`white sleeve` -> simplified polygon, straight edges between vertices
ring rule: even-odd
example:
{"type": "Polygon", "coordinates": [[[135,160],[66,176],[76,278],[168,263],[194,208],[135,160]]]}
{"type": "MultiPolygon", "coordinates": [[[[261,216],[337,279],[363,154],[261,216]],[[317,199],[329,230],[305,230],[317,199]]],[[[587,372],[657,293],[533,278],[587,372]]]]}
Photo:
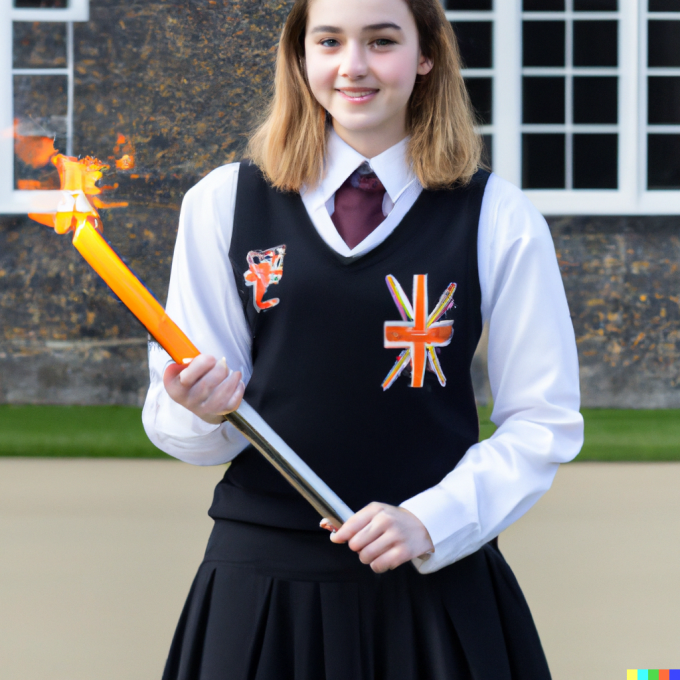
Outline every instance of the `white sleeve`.
{"type": "Polygon", "coordinates": [[[478,244],[479,275],[482,292],[482,317],[489,325],[488,372],[495,405],[491,419],[499,427],[492,437],[471,447],[453,471],[438,484],[401,504],[423,521],[435,545],[435,553],[413,562],[421,573],[431,573],[474,552],[523,515],[551,485],[559,465],[576,457],[583,443],[583,421],[579,411],[579,374],[575,338],[552,238],[545,220],[518,189],[492,174],[487,185],[481,211],[478,244]]]}
{"type": "MultiPolygon", "coordinates": [[[[181,209],[178,234],[173,257],[166,311],[202,353],[225,358],[230,369],[241,371],[246,385],[252,373],[251,340],[229,258],[239,166],[235,163],[218,168],[202,180],[186,194],[181,209]]],[[[215,465],[228,462],[242,451],[247,442],[230,424],[212,425],[202,420],[170,398],[163,385],[163,374],[171,359],[156,343],[150,343],[149,355],[150,385],[142,415],[143,425],[152,443],[168,454],[187,462],[199,465],[215,465]]]]}

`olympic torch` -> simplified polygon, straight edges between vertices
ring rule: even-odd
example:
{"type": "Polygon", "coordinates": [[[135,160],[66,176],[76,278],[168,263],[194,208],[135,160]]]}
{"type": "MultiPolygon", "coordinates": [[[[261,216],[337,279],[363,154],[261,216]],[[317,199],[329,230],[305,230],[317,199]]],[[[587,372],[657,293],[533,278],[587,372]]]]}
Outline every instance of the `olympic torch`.
{"type": "MultiPolygon", "coordinates": [[[[29,214],[31,218],[54,229],[59,234],[73,232],[73,244],[83,257],[144,326],[152,337],[165,349],[175,362],[186,364],[201,353],[183,332],[169,317],[163,308],[102,237],[102,223],[98,212],[88,198],[102,191],[95,185],[106,166],[96,159],[89,157],[79,159],[59,154],[52,159],[58,170],[61,182],[62,199],[55,213],[41,214],[29,214]]],[[[331,528],[338,528],[354,513],[274,431],[247,402],[243,401],[238,409],[225,416],[247,439],[329,523],[331,528]]]]}

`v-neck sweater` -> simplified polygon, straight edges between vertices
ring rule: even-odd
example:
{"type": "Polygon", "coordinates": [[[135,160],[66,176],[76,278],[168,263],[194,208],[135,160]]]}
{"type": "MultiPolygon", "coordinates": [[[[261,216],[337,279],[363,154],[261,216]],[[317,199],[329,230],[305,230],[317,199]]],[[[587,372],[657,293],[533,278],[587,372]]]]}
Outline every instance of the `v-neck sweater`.
{"type": "MultiPolygon", "coordinates": [[[[400,504],[421,519],[431,535],[436,551],[426,563],[415,563],[421,572],[429,573],[472,553],[525,513],[549,487],[560,463],[569,461],[579,452],[583,439],[583,422],[579,412],[578,364],[573,329],[550,233],[544,219],[519,190],[493,173],[485,187],[478,230],[478,263],[482,319],[488,326],[488,360],[490,385],[494,403],[492,419],[498,429],[492,437],[471,446],[457,465],[439,482],[400,504]]],[[[225,266],[230,248],[240,164],[234,162],[212,172],[184,196],[166,306],[169,314],[204,353],[226,358],[231,368],[242,372],[246,384],[252,376],[252,340],[231,266],[225,266]]],[[[216,465],[231,461],[247,446],[245,439],[228,424],[213,427],[171,400],[163,388],[162,374],[171,359],[153,343],[148,354],[151,381],[143,413],[143,424],[152,442],[168,454],[196,465],[216,465]]],[[[318,236],[344,257],[348,253],[333,242],[329,205],[333,183],[338,187],[365,158],[343,143],[328,147],[337,151],[326,159],[326,186],[302,193],[301,199],[318,236]]],[[[392,233],[422,190],[417,181],[407,179],[410,172],[403,149],[392,149],[381,163],[368,159],[389,193],[406,178],[406,184],[385,221],[370,235],[379,243],[392,233]]],[[[377,242],[358,246],[370,250],[377,242]]]]}

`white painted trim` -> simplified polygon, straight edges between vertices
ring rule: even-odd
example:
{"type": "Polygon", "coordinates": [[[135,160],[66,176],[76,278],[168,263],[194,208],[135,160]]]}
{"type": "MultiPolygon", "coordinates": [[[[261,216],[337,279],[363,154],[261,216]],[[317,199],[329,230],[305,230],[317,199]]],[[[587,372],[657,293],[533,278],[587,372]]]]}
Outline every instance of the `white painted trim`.
{"type": "Polygon", "coordinates": [[[2,212],[2,205],[9,200],[13,186],[13,91],[12,68],[12,23],[9,18],[12,0],[0,0],[0,212],[2,212]]]}
{"type": "Polygon", "coordinates": [[[89,21],[89,0],[69,0],[68,7],[63,9],[25,8],[14,8],[12,0],[6,1],[9,6],[9,17],[10,21],[65,22],[69,21],[84,22],[89,21]]]}
{"type": "Polygon", "coordinates": [[[680,191],[646,191],[640,194],[618,190],[574,190],[570,192],[554,190],[524,190],[524,192],[538,209],[545,215],[667,215],[680,214],[680,191]]]}

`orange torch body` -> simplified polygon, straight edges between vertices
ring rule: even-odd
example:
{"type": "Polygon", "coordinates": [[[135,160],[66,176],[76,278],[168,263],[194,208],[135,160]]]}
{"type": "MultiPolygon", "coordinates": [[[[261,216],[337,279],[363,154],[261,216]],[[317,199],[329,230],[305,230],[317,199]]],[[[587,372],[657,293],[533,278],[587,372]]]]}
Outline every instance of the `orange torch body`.
{"type": "Polygon", "coordinates": [[[154,338],[170,355],[176,363],[186,363],[200,353],[184,333],[168,316],[163,308],[150,292],[146,289],[92,225],[89,219],[76,228],[73,239],[73,244],[83,257],[146,328],[154,338]]]}

